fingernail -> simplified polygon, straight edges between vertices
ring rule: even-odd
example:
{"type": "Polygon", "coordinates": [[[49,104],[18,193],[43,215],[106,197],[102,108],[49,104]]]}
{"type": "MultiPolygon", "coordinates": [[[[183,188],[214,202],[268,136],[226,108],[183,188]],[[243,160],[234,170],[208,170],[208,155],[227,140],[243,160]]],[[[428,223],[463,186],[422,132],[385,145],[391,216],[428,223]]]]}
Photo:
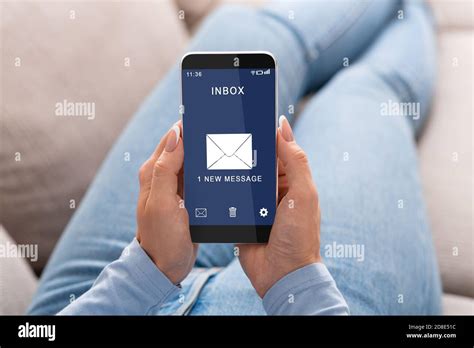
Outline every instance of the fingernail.
{"type": "Polygon", "coordinates": [[[168,152],[173,152],[175,149],[179,141],[180,135],[180,128],[176,125],[174,125],[170,130],[168,133],[167,140],[165,147],[165,151],[168,152]]]}
{"type": "Polygon", "coordinates": [[[284,139],[288,142],[290,142],[294,140],[294,138],[292,130],[290,125],[287,119],[284,115],[281,115],[279,118],[279,125],[281,133],[284,139]]]}

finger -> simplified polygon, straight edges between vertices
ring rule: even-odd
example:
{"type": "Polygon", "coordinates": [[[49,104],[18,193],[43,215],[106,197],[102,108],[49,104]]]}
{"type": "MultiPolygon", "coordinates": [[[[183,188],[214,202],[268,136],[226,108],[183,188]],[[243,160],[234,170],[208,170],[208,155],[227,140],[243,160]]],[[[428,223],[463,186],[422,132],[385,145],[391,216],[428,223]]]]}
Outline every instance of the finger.
{"type": "Polygon", "coordinates": [[[286,175],[284,166],[282,162],[278,158],[277,164],[278,162],[278,176],[284,176],[286,175]]]}
{"type": "Polygon", "coordinates": [[[287,177],[285,176],[283,176],[278,178],[278,204],[287,194],[289,189],[287,177]]]}
{"type": "Polygon", "coordinates": [[[305,153],[295,141],[291,127],[287,119],[282,115],[279,120],[280,126],[276,136],[278,137],[277,146],[278,157],[283,166],[289,189],[295,189],[303,191],[314,185],[312,179],[309,163],[305,153]]]}
{"type": "Polygon", "coordinates": [[[171,203],[175,201],[178,190],[178,176],[183,166],[184,154],[183,143],[180,136],[181,130],[178,125],[174,125],[167,134],[164,148],[161,154],[154,164],[149,200],[157,200],[165,203],[167,199],[171,199],[171,203]]]}
{"type": "MultiPolygon", "coordinates": [[[[159,143],[150,157],[145,163],[147,165],[146,169],[148,170],[150,175],[147,177],[151,180],[151,175],[153,171],[153,167],[155,162],[157,161],[164,149],[166,144],[167,136],[169,134],[165,134],[161,139],[159,143]]],[[[182,121],[180,120],[173,125],[179,127],[180,133],[181,135],[182,133],[182,121]]]]}
{"type": "MultiPolygon", "coordinates": [[[[165,147],[168,133],[164,135],[160,141],[160,142],[151,156],[150,160],[151,159],[153,163],[156,162],[162,153],[165,147]]],[[[180,120],[176,121],[171,128],[172,130],[174,126],[178,126],[180,133],[179,133],[181,136],[182,132],[182,121],[180,120]]]]}
{"type": "Polygon", "coordinates": [[[178,192],[177,192],[180,197],[183,198],[184,194],[184,171],[185,170],[181,169],[178,175],[178,192]]]}
{"type": "Polygon", "coordinates": [[[283,197],[287,194],[288,190],[288,182],[284,169],[282,162],[278,159],[278,187],[278,202],[280,202],[283,197]]]}
{"type": "MultiPolygon", "coordinates": [[[[139,171],[139,180],[140,186],[138,202],[138,211],[144,208],[150,192],[151,188],[152,177],[154,165],[156,161],[153,154],[144,162],[139,171]]],[[[154,153],[158,151],[163,151],[159,148],[164,148],[164,143],[166,139],[166,136],[164,136],[155,150],[154,153]]]]}
{"type": "MultiPolygon", "coordinates": [[[[178,175],[178,195],[182,198],[183,198],[184,184],[184,168],[182,167],[178,175]]],[[[183,133],[183,129],[182,120],[180,120],[175,124],[180,128],[181,139],[182,141],[183,133]]]]}
{"type": "MultiPolygon", "coordinates": [[[[184,169],[183,166],[178,174],[178,192],[177,192],[180,197],[183,198],[184,184],[184,169]]],[[[180,120],[174,125],[177,125],[179,127],[180,131],[181,140],[182,140],[183,134],[183,127],[182,120],[180,120]]]]}
{"type": "MultiPolygon", "coordinates": [[[[148,197],[151,185],[153,170],[155,163],[163,151],[164,147],[165,147],[168,133],[161,138],[159,143],[149,158],[144,162],[139,171],[139,181],[140,185],[139,200],[139,206],[145,204],[148,197]]],[[[182,121],[179,121],[174,124],[180,127],[182,121]]]]}

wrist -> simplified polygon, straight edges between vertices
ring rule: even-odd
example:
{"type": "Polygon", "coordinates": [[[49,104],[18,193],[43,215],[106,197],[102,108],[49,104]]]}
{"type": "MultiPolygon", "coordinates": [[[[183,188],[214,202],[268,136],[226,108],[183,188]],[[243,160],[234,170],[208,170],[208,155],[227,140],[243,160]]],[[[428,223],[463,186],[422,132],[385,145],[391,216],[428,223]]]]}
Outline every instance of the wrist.
{"type": "Polygon", "coordinates": [[[169,267],[164,267],[155,262],[156,267],[175,285],[179,285],[181,282],[185,277],[180,275],[180,273],[176,271],[169,267]]]}
{"type": "Polygon", "coordinates": [[[150,259],[157,268],[157,269],[161,271],[166,278],[168,278],[169,281],[175,285],[179,284],[182,280],[181,277],[177,276],[176,274],[177,272],[172,268],[177,268],[175,267],[170,267],[166,265],[161,263],[155,256],[154,258],[154,253],[148,248],[147,247],[146,243],[144,243],[137,238],[138,241],[140,246],[150,259]]]}
{"type": "Polygon", "coordinates": [[[269,263],[274,266],[272,266],[269,272],[264,272],[269,276],[263,277],[256,280],[254,286],[259,296],[263,298],[268,291],[280,280],[289,274],[295,271],[311,264],[318,263],[323,263],[321,258],[319,254],[305,259],[289,263],[285,263],[284,265],[279,265],[279,263],[269,263]]]}

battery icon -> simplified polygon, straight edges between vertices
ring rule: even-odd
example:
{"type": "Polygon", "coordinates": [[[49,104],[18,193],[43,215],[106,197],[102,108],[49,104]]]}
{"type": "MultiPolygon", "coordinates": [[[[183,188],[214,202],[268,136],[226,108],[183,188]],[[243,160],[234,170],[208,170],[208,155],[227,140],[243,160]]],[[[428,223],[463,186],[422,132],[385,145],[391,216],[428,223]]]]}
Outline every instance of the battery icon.
{"type": "Polygon", "coordinates": [[[268,70],[257,70],[251,71],[252,75],[258,75],[256,76],[265,75],[269,75],[270,73],[270,69],[266,69],[268,70]]]}

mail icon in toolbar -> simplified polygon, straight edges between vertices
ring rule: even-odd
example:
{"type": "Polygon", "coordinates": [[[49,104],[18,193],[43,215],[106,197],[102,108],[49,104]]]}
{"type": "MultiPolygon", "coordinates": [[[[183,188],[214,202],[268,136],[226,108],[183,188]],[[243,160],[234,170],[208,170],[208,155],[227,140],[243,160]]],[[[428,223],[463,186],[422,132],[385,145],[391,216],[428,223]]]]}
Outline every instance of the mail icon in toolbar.
{"type": "Polygon", "coordinates": [[[195,217],[199,217],[206,218],[207,216],[207,208],[195,208],[195,217]]]}
{"type": "Polygon", "coordinates": [[[206,134],[206,147],[207,169],[210,170],[248,170],[252,169],[252,134],[248,133],[236,133],[232,134],[206,134]]]}

